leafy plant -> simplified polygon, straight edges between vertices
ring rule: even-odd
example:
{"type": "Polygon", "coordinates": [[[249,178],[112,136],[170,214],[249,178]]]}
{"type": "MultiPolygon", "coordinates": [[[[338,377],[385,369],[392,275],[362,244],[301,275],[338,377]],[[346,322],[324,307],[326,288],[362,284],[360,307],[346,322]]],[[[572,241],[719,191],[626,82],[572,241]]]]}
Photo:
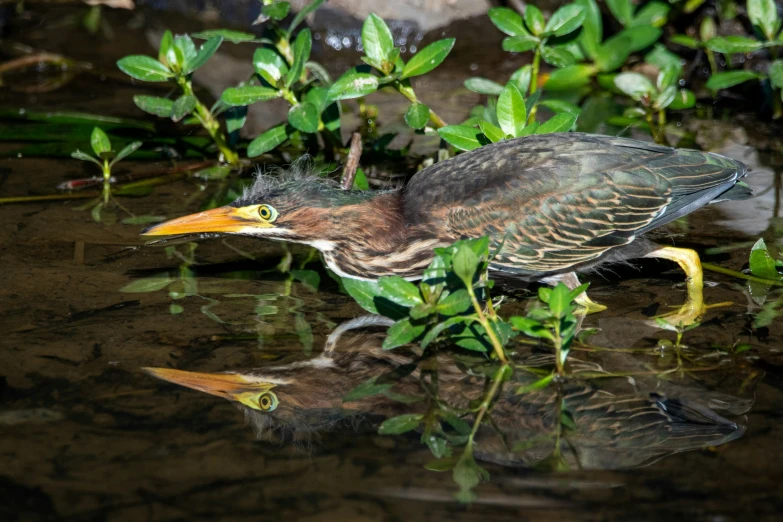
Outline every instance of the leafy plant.
{"type": "Polygon", "coordinates": [[[182,95],[175,100],[161,97],[139,95],[134,97],[134,101],[139,108],[148,113],[178,121],[192,114],[197,122],[207,130],[224,160],[234,166],[239,166],[239,156],[228,146],[219,122],[216,118],[219,107],[215,106],[210,110],[195,96],[192,85],[192,74],[206,63],[215,53],[223,41],[223,36],[210,37],[198,50],[190,35],[173,36],[171,31],[166,30],[161,40],[157,59],[143,55],[133,55],[122,58],[117,63],[120,70],[137,80],[152,82],[173,82],[180,88],[182,95]]]}
{"type": "Polygon", "coordinates": [[[127,157],[137,150],[143,143],[139,141],[131,142],[119,151],[115,153],[112,149],[111,141],[105,132],[99,127],[94,127],[91,134],[90,143],[94,156],[84,152],[77,150],[71,153],[72,158],[95,163],[101,170],[103,182],[101,199],[92,207],[92,215],[95,221],[100,221],[101,210],[111,201],[111,186],[112,180],[111,169],[118,162],[127,157]]]}
{"type": "Polygon", "coordinates": [[[713,90],[726,89],[753,80],[768,81],[774,90],[773,99],[774,112],[773,117],[778,118],[783,117],[783,60],[777,58],[777,48],[783,45],[783,34],[775,0],[748,0],[746,6],[747,15],[754,29],[755,37],[747,37],[738,35],[724,36],[716,36],[706,41],[705,45],[709,51],[717,52],[726,55],[729,62],[732,54],[743,54],[768,49],[773,59],[765,74],[750,70],[735,70],[719,72],[714,71],[707,83],[707,87],[713,90]]]}

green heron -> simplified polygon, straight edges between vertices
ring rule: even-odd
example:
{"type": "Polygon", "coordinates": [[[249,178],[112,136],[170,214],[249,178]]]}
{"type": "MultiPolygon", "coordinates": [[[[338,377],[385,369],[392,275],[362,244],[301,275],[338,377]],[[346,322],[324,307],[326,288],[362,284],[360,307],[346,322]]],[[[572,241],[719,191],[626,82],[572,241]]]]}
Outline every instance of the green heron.
{"type": "MultiPolygon", "coordinates": [[[[528,384],[539,377],[519,371],[513,383],[506,385],[491,409],[492,422],[478,431],[476,452],[479,458],[507,465],[530,465],[547,457],[553,449],[553,435],[562,407],[570,412],[576,426],[561,444],[569,459],[578,458],[578,466],[592,468],[624,468],[638,466],[672,453],[723,444],[742,436],[745,428],[726,419],[701,403],[717,404],[733,414],[743,413],[750,403],[727,395],[655,381],[651,386],[656,392],[637,391],[626,379],[579,380],[579,372],[603,371],[597,364],[571,359],[572,377],[563,383],[563,394],[559,395],[556,386],[520,395],[515,393],[518,386],[528,384]],[[525,451],[512,453],[508,449],[521,442],[527,442],[525,451]],[[496,429],[503,433],[505,441],[498,437],[496,429]]],[[[221,373],[204,373],[165,368],[145,368],[146,372],[160,379],[227,399],[239,407],[259,437],[302,443],[322,432],[341,429],[354,430],[361,419],[378,420],[408,413],[425,413],[426,402],[401,402],[396,397],[423,397],[416,355],[404,350],[382,350],[384,335],[363,333],[343,335],[333,349],[313,358],[260,368],[221,373]],[[379,394],[348,401],[344,400],[348,393],[370,378],[393,384],[388,394],[379,394]],[[397,374],[397,380],[388,377],[397,374]]],[[[485,391],[483,378],[467,373],[446,353],[440,353],[436,365],[427,360],[427,368],[437,367],[438,399],[458,410],[469,411],[471,400],[478,400],[485,391]]],[[[535,356],[523,361],[527,365],[553,365],[552,356],[535,356]]]]}
{"type": "MultiPolygon", "coordinates": [[[[703,312],[701,263],[693,250],[656,245],[640,236],[708,204],[725,200],[746,198],[752,195],[747,185],[737,182],[747,173],[744,164],[716,154],[668,147],[628,139],[578,133],[558,133],[525,137],[491,144],[436,164],[415,174],[403,189],[380,191],[342,191],[336,183],[297,171],[281,177],[260,176],[244,195],[228,206],[175,219],[147,229],[144,235],[165,235],[212,232],[238,234],[309,244],[321,251],[329,268],[341,276],[369,280],[394,274],[413,281],[432,260],[433,248],[449,245],[460,239],[489,236],[492,250],[499,250],[489,267],[521,278],[553,284],[561,280],[571,287],[578,286],[577,272],[589,271],[602,264],[643,257],[662,258],[677,262],[687,275],[688,301],[669,318],[671,322],[693,323],[703,312]]],[[[581,303],[594,312],[606,308],[585,298],[581,303]]]]}

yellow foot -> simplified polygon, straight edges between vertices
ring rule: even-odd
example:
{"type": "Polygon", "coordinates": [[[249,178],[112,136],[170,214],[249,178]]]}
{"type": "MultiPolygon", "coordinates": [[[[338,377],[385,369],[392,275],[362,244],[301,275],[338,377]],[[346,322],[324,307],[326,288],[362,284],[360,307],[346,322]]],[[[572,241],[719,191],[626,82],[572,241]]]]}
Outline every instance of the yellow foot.
{"type": "MultiPolygon", "coordinates": [[[[655,258],[661,258],[676,262],[686,274],[687,300],[685,304],[677,310],[659,317],[676,326],[689,326],[698,321],[704,314],[707,308],[704,304],[702,291],[703,285],[703,280],[701,264],[698,254],[694,250],[672,247],[662,247],[644,256],[655,258]]],[[[658,325],[654,320],[649,323],[655,326],[658,325]]]]}
{"type": "Polygon", "coordinates": [[[595,302],[590,299],[586,292],[582,292],[575,300],[578,305],[583,309],[585,314],[587,315],[604,311],[608,308],[606,306],[595,302]]]}

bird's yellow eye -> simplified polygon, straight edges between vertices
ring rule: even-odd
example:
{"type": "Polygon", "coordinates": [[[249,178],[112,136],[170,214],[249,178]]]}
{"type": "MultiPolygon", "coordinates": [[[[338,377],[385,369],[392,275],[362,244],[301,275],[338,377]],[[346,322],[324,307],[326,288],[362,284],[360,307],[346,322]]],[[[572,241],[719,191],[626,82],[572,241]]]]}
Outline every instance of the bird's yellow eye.
{"type": "Polygon", "coordinates": [[[268,205],[260,205],[258,208],[258,213],[261,218],[266,221],[271,222],[275,221],[279,213],[272,207],[268,205]]]}
{"type": "Polygon", "coordinates": [[[278,404],[278,400],[276,396],[273,392],[264,392],[259,396],[258,401],[258,405],[261,410],[266,411],[273,411],[277,408],[278,404]]]}

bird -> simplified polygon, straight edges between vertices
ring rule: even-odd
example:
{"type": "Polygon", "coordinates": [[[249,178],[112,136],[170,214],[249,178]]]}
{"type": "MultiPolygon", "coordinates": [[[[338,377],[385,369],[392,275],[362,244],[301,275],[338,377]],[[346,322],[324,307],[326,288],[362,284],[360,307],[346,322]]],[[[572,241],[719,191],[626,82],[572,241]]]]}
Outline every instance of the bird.
{"type": "MultiPolygon", "coordinates": [[[[489,264],[489,270],[502,272],[516,278],[554,285],[561,281],[572,289],[579,286],[578,273],[590,272],[609,264],[640,258],[658,258],[676,262],[686,274],[687,300],[679,309],[665,316],[670,323],[687,325],[696,322],[706,310],[702,293],[703,279],[700,258],[694,250],[658,245],[643,235],[711,203],[752,197],[752,190],[740,180],[748,173],[743,163],[714,153],[671,147],[619,137],[569,132],[536,135],[496,142],[434,164],[416,173],[403,187],[391,190],[342,190],[336,182],[316,175],[299,166],[280,176],[260,175],[239,199],[229,205],[167,221],[142,231],[145,236],[212,233],[238,234],[305,244],[320,250],[328,267],[341,277],[368,280],[394,275],[416,281],[433,258],[433,248],[448,246],[461,239],[489,237],[491,252],[497,252],[489,264]]],[[[589,312],[596,312],[606,309],[583,294],[576,300],[589,312]]]]}
{"type": "MultiPolygon", "coordinates": [[[[246,368],[225,372],[198,372],[169,368],[143,368],[146,373],[158,379],[227,399],[241,410],[258,438],[309,447],[325,432],[375,429],[382,420],[406,414],[420,414],[427,411],[426,395],[437,389],[438,404],[447,405],[454,412],[469,412],[486,391],[484,378],[464,358],[456,359],[450,351],[422,358],[414,350],[404,349],[391,351],[382,349],[383,333],[344,333],[333,347],[303,360],[300,355],[293,362],[277,361],[260,368],[246,368]],[[371,380],[378,393],[351,398],[348,393],[371,380]],[[419,368],[430,368],[425,389],[419,368]]],[[[516,372],[511,382],[504,385],[490,411],[492,422],[479,427],[474,446],[478,458],[506,466],[529,467],[546,460],[555,449],[560,415],[566,410],[574,423],[560,442],[563,456],[570,468],[619,469],[641,466],[673,453],[724,444],[743,436],[744,426],[727,419],[703,404],[714,404],[737,416],[751,407],[747,401],[701,389],[696,385],[674,387],[658,379],[649,390],[638,390],[630,379],[582,379],[580,373],[606,372],[597,363],[571,359],[571,374],[562,384],[517,395],[516,390],[540,378],[528,372],[516,372]],[[688,398],[668,394],[674,390],[688,398]]],[[[519,362],[529,366],[552,366],[552,355],[532,354],[519,362]]],[[[466,426],[476,421],[473,413],[462,413],[466,426]]]]}

